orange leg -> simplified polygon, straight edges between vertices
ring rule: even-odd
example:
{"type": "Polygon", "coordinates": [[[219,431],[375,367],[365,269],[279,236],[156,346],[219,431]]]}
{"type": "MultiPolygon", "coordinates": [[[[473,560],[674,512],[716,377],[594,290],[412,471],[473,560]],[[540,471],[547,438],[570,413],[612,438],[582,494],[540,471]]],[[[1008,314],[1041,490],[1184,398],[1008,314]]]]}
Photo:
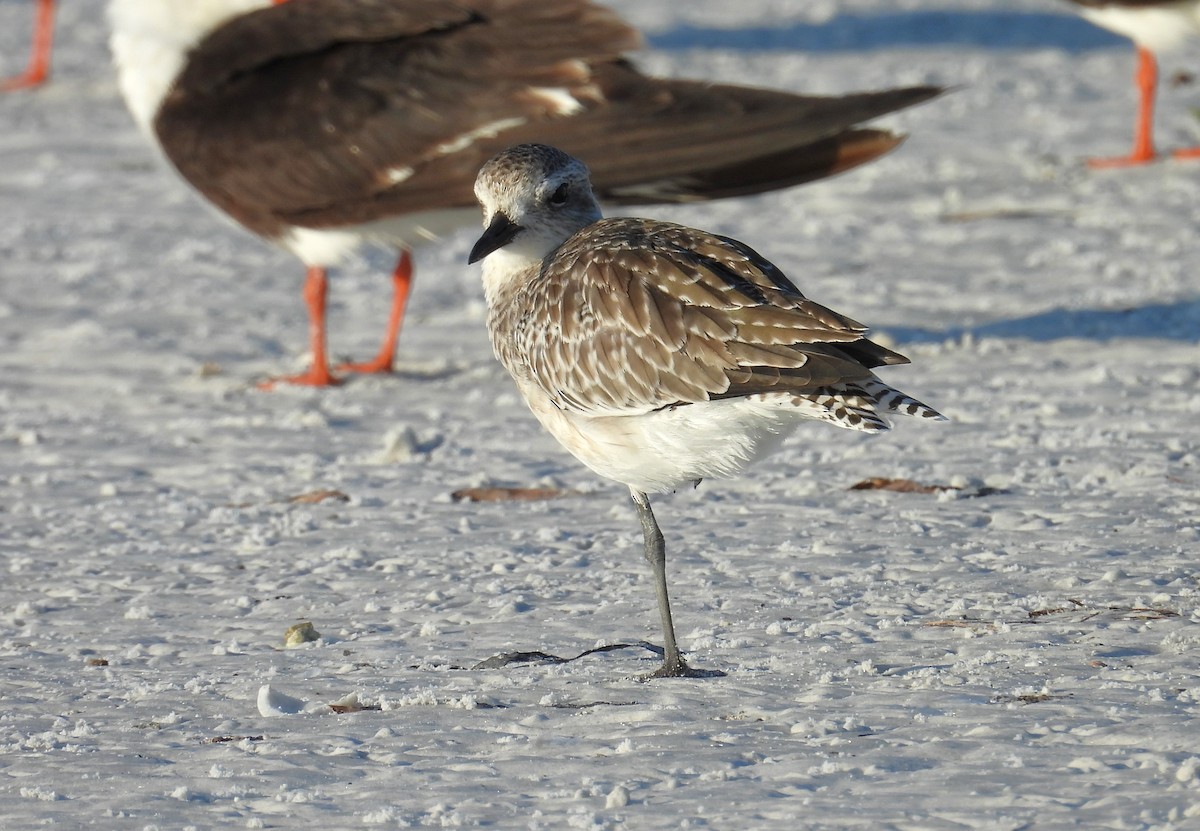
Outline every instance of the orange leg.
{"type": "Polygon", "coordinates": [[[309,331],[312,364],[308,371],[299,375],[274,378],[263,382],[258,385],[260,389],[269,390],[279,383],[313,386],[331,386],[340,383],[330,372],[326,351],[326,329],[325,322],[327,290],[328,286],[327,273],[323,267],[308,267],[303,293],[304,300],[308,308],[310,324],[309,331]]]}
{"type": "Polygon", "coordinates": [[[37,7],[30,60],[24,72],[19,76],[0,82],[0,91],[8,91],[39,86],[47,79],[54,26],[54,0],[37,0],[37,7]]]}
{"type": "Polygon", "coordinates": [[[1089,160],[1089,165],[1094,168],[1105,168],[1140,165],[1153,161],[1156,157],[1153,140],[1152,126],[1157,80],[1157,62],[1152,52],[1140,46],[1137,48],[1138,60],[1138,68],[1134,79],[1139,89],[1140,103],[1135,132],[1134,144],[1130,155],[1125,157],[1094,159],[1089,160]]]}
{"type": "Polygon", "coordinates": [[[413,268],[411,254],[408,250],[403,250],[392,276],[393,288],[393,300],[385,337],[380,350],[374,358],[364,363],[350,363],[339,365],[336,371],[343,372],[370,373],[388,373],[392,371],[398,336],[412,283],[413,268]]]}

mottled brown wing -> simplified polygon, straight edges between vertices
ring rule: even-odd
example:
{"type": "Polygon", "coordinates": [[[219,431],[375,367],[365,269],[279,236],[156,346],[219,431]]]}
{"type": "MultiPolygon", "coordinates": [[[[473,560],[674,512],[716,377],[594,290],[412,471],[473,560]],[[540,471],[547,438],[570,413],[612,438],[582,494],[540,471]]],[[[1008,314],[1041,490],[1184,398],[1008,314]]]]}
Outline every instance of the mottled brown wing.
{"type": "Polygon", "coordinates": [[[810,301],[773,265],[741,242],[675,225],[647,220],[619,218],[599,221],[568,240],[515,300],[510,328],[501,341],[501,358],[508,366],[524,363],[524,374],[539,383],[560,408],[592,415],[634,414],[673,405],[775,390],[809,391],[871,376],[870,367],[907,359],[865,339],[863,325],[810,301]]]}

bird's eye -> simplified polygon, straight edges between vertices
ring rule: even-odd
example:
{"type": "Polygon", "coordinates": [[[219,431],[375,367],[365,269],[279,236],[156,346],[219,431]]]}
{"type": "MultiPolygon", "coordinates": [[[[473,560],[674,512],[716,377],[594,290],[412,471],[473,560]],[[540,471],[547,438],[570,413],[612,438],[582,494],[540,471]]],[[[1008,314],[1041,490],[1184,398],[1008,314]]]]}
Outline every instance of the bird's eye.
{"type": "Polygon", "coordinates": [[[565,183],[559,186],[550,197],[549,204],[559,206],[566,204],[568,196],[568,185],[565,183]]]}

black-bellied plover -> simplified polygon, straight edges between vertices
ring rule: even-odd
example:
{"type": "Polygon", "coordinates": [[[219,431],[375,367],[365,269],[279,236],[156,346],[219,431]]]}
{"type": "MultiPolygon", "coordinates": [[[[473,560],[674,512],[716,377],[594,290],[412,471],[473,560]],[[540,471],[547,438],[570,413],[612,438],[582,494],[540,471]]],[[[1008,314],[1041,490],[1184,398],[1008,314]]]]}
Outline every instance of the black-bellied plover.
{"type": "Polygon", "coordinates": [[[393,276],[393,297],[387,334],[375,360],[341,367],[346,371],[389,371],[413,272],[407,246],[473,221],[473,178],[483,162],[504,147],[538,138],[552,141],[589,160],[600,197],[618,203],[673,202],[751,194],[811,181],[867,162],[897,145],[901,136],[857,124],[936,95],[937,88],[922,87],[831,97],[809,97],[765,90],[645,77],[622,56],[639,45],[639,34],[611,11],[587,0],[308,0],[272,5],[272,0],[111,0],[112,43],[123,93],[137,121],[192,186],[246,228],[289,249],[309,267],[304,292],[310,314],[311,370],[285,380],[317,386],[335,382],[326,357],[324,314],[328,270],[365,241],[393,246],[404,251],[393,276]]]}
{"type": "Polygon", "coordinates": [[[871,368],[907,362],[906,358],[865,338],[865,327],[806,298],[776,266],[736,239],[646,218],[602,218],[584,164],[556,148],[534,144],[510,148],[483,165],[475,185],[486,228],[470,255],[471,262],[481,261],[492,345],[540,423],[569,451],[594,472],[629,486],[644,533],[645,555],[652,568],[665,642],[664,661],[656,676],[690,675],[676,644],[665,578],[665,546],[647,495],[667,491],[707,478],[733,475],[773,450],[798,422],[809,418],[868,433],[888,430],[887,413],[942,419],[935,410],[883,383],[871,368]]]}
{"type": "MultiPolygon", "coordinates": [[[[1139,110],[1135,121],[1134,142],[1130,154],[1122,157],[1093,159],[1088,162],[1095,168],[1144,164],[1157,158],[1153,135],[1153,121],[1158,73],[1156,53],[1176,48],[1188,39],[1200,35],[1200,0],[1071,0],[1087,20],[1133,40],[1137,48],[1138,64],[1134,79],[1139,91],[1139,110]]],[[[1176,158],[1200,158],[1200,147],[1173,151],[1176,158]]]]}

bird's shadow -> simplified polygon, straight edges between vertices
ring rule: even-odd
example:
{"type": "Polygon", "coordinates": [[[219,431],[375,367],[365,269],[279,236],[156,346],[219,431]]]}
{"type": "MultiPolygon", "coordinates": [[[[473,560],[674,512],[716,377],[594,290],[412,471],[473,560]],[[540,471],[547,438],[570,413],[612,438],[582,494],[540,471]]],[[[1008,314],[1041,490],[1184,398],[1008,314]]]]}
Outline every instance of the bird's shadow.
{"type": "MultiPolygon", "coordinates": [[[[629,643],[615,643],[586,650],[570,658],[566,658],[539,651],[520,651],[501,653],[479,662],[469,668],[473,671],[502,668],[513,665],[537,665],[570,663],[592,655],[633,648],[644,649],[659,657],[664,655],[664,648],[645,641],[638,641],[629,643]]],[[[724,671],[713,669],[697,669],[685,666],[683,672],[661,675],[661,670],[639,677],[640,681],[669,677],[690,678],[718,678],[727,676],[724,671]]]]}
{"type": "Polygon", "coordinates": [[[752,51],[796,51],[819,52],[865,51],[890,48],[966,47],[1007,50],[1049,48],[1078,52],[1128,45],[1129,41],[1069,13],[1014,11],[976,11],[932,10],[865,14],[838,14],[821,23],[792,23],[780,26],[756,25],[736,29],[683,25],[648,35],[648,45],[659,50],[678,50],[707,48],[752,51]]]}
{"type": "Polygon", "coordinates": [[[1200,297],[1171,303],[1157,303],[1128,308],[1082,309],[1055,308],[1028,316],[998,320],[978,325],[937,330],[917,327],[883,327],[898,343],[907,344],[942,342],[968,336],[980,338],[1022,339],[1037,342],[1046,342],[1073,338],[1103,341],[1119,338],[1135,338],[1169,340],[1192,343],[1200,342],[1200,297]]]}

